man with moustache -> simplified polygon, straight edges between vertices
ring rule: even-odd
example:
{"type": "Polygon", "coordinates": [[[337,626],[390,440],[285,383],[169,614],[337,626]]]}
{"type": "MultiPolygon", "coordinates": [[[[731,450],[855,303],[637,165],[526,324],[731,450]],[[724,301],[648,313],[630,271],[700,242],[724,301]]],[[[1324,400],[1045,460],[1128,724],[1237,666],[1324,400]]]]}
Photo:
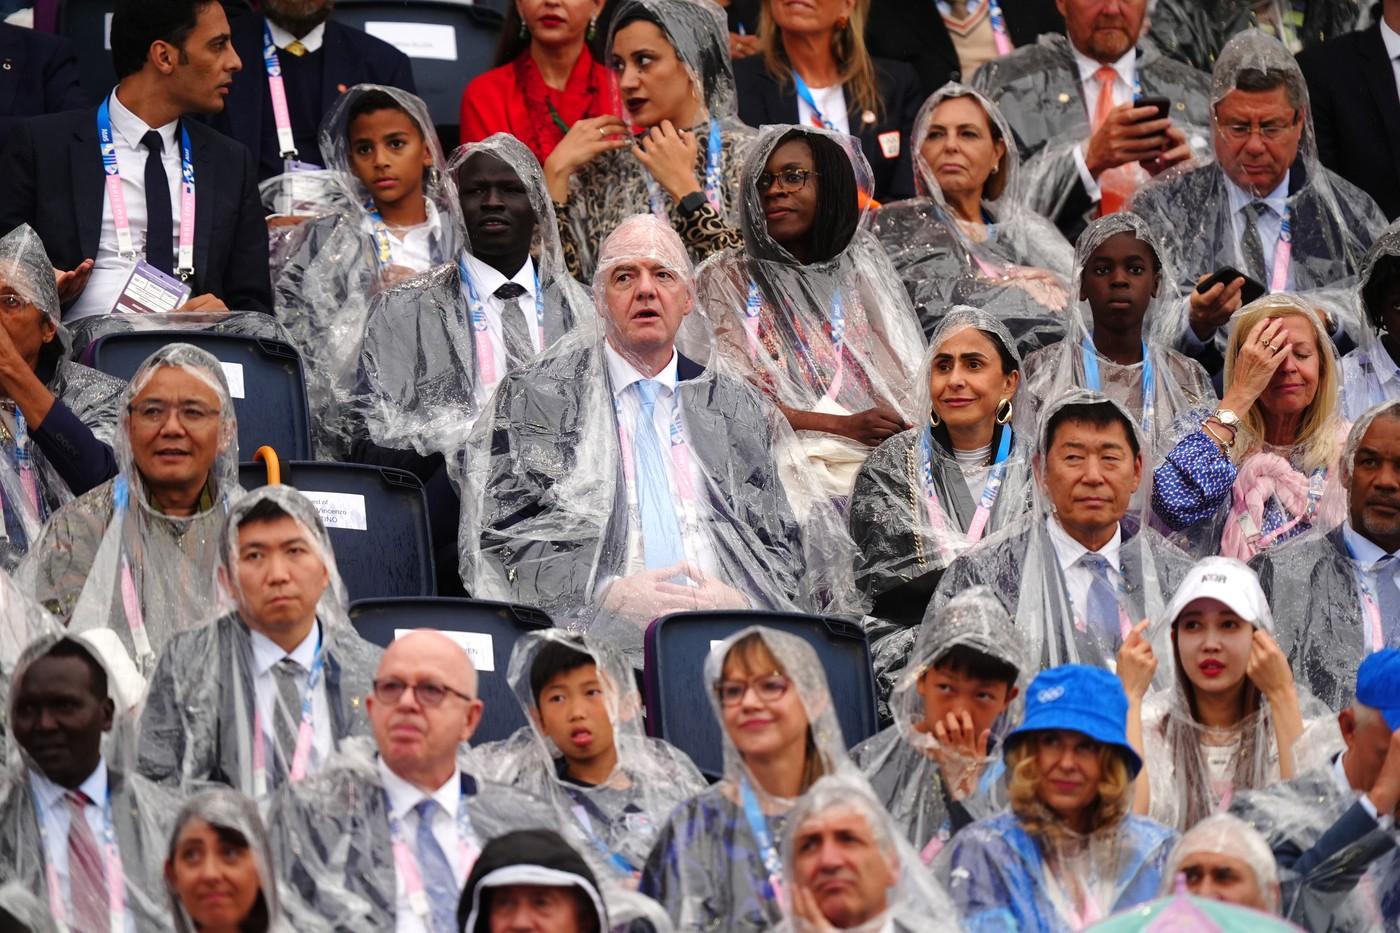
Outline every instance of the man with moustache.
{"type": "Polygon", "coordinates": [[[261,0],[262,15],[247,12],[232,21],[232,45],[246,66],[232,84],[224,110],[210,119],[215,128],[249,146],[257,160],[259,181],[288,171],[288,162],[315,163],[320,160],[318,138],[322,119],[340,93],[358,84],[386,85],[415,93],[410,58],[390,44],[329,17],[335,0],[261,0]],[[286,122],[279,120],[278,94],[285,99],[286,122]]]}
{"type": "Polygon", "coordinates": [[[1066,24],[1066,36],[1048,35],[980,68],[972,85],[997,103],[1011,126],[1032,184],[1026,186],[1036,210],[1054,220],[1072,243],[1092,216],[1116,211],[1149,174],[1190,158],[1189,129],[1209,124],[1208,77],[1184,64],[1163,57],[1151,46],[1139,47],[1148,0],[1056,0],[1066,24]],[[1167,97],[1170,113],[1162,117],[1151,106],[1136,106],[1135,97],[1167,97]]]}
{"type": "Polygon", "coordinates": [[[1400,400],[1393,400],[1372,408],[1352,426],[1342,463],[1349,499],[1349,519],[1324,535],[1307,535],[1266,551],[1252,562],[1274,611],[1280,647],[1284,650],[1299,681],[1336,711],[1351,701],[1355,691],[1354,674],[1363,658],[1379,650],[1400,647],[1400,499],[1400,400]]]}

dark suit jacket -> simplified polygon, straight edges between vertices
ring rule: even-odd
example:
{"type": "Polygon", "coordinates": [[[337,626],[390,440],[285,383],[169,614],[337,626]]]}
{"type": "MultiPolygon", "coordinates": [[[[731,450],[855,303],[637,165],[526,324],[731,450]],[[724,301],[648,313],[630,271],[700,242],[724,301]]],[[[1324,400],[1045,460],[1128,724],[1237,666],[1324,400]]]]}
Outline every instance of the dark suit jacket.
{"type": "MultiPolygon", "coordinates": [[[[925,99],[948,81],[965,81],[954,43],[934,0],[876,0],[870,6],[866,27],[866,44],[871,55],[910,64],[917,73],[920,85],[920,97],[925,99]]],[[[1053,0],[1016,0],[1001,5],[1011,41],[1017,47],[1034,43],[1040,34],[1050,32],[1063,33],[1065,26],[1053,0]]]]}
{"type": "Polygon", "coordinates": [[[1388,59],[1378,23],[1364,31],[1349,33],[1305,50],[1297,57],[1308,84],[1320,158],[1325,165],[1372,196],[1390,221],[1400,217],[1400,100],[1392,64],[1388,59]]]}
{"type": "MultiPolygon", "coordinates": [[[[909,143],[909,135],[923,99],[918,79],[911,66],[877,57],[874,61],[878,85],[885,112],[872,124],[862,123],[862,110],[854,104],[848,88],[846,92],[849,127],[860,143],[873,172],[876,200],[889,201],[912,196],[914,192],[909,143]],[[886,158],[879,142],[880,135],[897,131],[900,135],[900,147],[897,158],[886,158]]],[[[765,69],[762,56],[755,56],[733,62],[740,118],[753,127],[771,124],[795,124],[798,120],[798,100],[793,82],[780,83],[765,69]]]]}
{"type": "Polygon", "coordinates": [[[77,60],[69,42],[63,38],[0,22],[0,149],[17,123],[31,116],[81,108],[87,102],[81,87],[77,60]]]}
{"type": "MultiPolygon", "coordinates": [[[[104,203],[104,176],[97,136],[95,107],[35,118],[16,128],[0,158],[0,235],[26,222],[38,233],[55,268],[70,269],[97,254],[104,203]]],[[[246,148],[196,120],[184,119],[193,146],[196,193],[193,294],[213,293],[231,309],[272,313],[267,230],[259,197],[254,161],[246,148]]]]}
{"type": "MultiPolygon", "coordinates": [[[[209,123],[221,132],[244,143],[255,153],[259,181],[283,172],[269,94],[266,70],[263,64],[263,17],[249,14],[236,17],[231,25],[234,47],[243,63],[243,68],[235,77],[222,112],[211,116],[209,123]]],[[[321,116],[328,112],[343,89],[364,83],[387,85],[415,93],[410,61],[406,55],[386,42],[336,20],[326,20],[322,49],[321,116]]],[[[298,154],[303,161],[321,164],[320,152],[303,152],[298,154]]]]}

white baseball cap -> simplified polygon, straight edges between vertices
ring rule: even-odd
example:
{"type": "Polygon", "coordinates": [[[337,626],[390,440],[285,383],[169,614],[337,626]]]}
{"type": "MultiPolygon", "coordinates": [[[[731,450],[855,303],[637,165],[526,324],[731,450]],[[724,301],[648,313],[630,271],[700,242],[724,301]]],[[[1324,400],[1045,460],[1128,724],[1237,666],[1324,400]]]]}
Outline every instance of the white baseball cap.
{"type": "Polygon", "coordinates": [[[1254,571],[1241,561],[1230,557],[1213,556],[1201,559],[1192,566],[1175,592],[1165,614],[1166,622],[1171,625],[1186,607],[1197,599],[1214,599],[1225,605],[1256,628],[1274,634],[1274,620],[1270,608],[1254,571]]]}

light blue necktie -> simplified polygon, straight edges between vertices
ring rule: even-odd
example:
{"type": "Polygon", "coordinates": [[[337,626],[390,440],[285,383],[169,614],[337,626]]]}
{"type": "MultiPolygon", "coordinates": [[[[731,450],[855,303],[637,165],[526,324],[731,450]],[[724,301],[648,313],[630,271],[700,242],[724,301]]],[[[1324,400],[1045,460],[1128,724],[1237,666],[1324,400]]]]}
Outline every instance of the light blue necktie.
{"type": "Polygon", "coordinates": [[[1116,645],[1120,636],[1119,607],[1115,590],[1110,580],[1110,568],[1107,559],[1095,552],[1087,552],[1079,560],[1091,573],[1092,581],[1088,591],[1086,603],[1086,625],[1104,634],[1108,645],[1116,645]]]}
{"type": "Polygon", "coordinates": [[[440,806],[431,798],[420,801],[414,808],[418,816],[416,839],[416,850],[418,865],[432,914],[433,933],[449,933],[456,929],[456,913],[460,892],[451,866],[432,831],[433,817],[440,806]]]}
{"type": "Polygon", "coordinates": [[[640,403],[640,413],[634,439],[635,472],[646,570],[653,570],[673,566],[683,559],[682,538],[668,481],[662,445],[654,424],[654,413],[658,384],[650,379],[633,383],[640,403]]]}

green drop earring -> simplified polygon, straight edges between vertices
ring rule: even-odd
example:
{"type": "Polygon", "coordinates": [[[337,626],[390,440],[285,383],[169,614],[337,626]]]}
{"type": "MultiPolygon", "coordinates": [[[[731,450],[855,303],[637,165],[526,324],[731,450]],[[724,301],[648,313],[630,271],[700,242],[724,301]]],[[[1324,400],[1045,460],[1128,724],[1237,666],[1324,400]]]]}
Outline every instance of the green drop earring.
{"type": "Polygon", "coordinates": [[[524,40],[529,40],[529,32],[523,16],[522,15],[519,32],[519,39],[524,40]]]}
{"type": "Polygon", "coordinates": [[[595,15],[590,19],[588,28],[586,34],[586,40],[590,42],[595,39],[596,35],[597,16],[595,15]]]}

